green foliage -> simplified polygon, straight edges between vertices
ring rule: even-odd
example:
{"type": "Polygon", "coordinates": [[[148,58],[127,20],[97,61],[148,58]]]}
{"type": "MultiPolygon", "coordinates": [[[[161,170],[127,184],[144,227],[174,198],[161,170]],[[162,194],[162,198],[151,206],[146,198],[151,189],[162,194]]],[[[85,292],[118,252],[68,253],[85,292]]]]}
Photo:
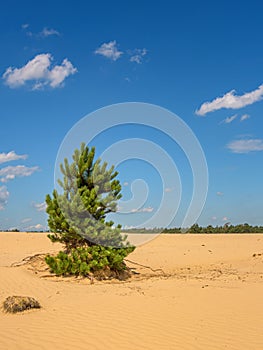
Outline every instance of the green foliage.
{"type": "Polygon", "coordinates": [[[126,266],[123,260],[130,253],[134,250],[134,247],[124,248],[115,248],[99,246],[92,246],[88,247],[82,247],[74,248],[68,253],[60,251],[56,257],[48,255],[45,259],[50,268],[52,273],[54,273],[59,276],[67,276],[71,275],[80,276],[78,275],[86,276],[97,271],[105,268],[105,267],[109,268],[114,271],[122,271],[126,269],[126,266]]]}
{"type": "Polygon", "coordinates": [[[202,231],[202,227],[201,227],[196,223],[197,224],[193,224],[188,231],[190,233],[201,233],[202,231]]]}
{"type": "Polygon", "coordinates": [[[49,236],[52,242],[59,242],[65,244],[67,250],[80,246],[97,244],[107,246],[114,246],[121,247],[127,245],[123,242],[127,239],[120,234],[121,226],[113,227],[113,221],[106,221],[106,215],[117,210],[117,202],[121,197],[121,186],[119,180],[116,179],[118,172],[114,171],[114,165],[107,169],[107,163],[102,164],[100,159],[94,161],[95,151],[94,147],[90,149],[82,143],[80,149],[75,150],[72,165],[65,158],[63,166],[61,163],[61,171],[64,176],[63,181],[59,180],[59,184],[64,192],[60,194],[54,189],[53,196],[47,195],[46,200],[48,217],[48,223],[51,233],[49,236]]]}
{"type": "Polygon", "coordinates": [[[61,242],[65,247],[65,251],[60,253],[56,256],[46,256],[46,262],[53,273],[64,276],[71,275],[80,275],[85,276],[100,270],[107,269],[114,271],[121,271],[127,269],[123,259],[134,250],[126,240],[127,236],[121,236],[121,225],[114,227],[113,221],[106,221],[106,215],[117,210],[117,202],[121,197],[121,187],[120,182],[116,178],[118,174],[114,169],[114,165],[107,169],[107,163],[102,164],[100,159],[94,161],[95,153],[95,147],[90,149],[82,142],[80,149],[75,150],[71,165],[66,158],[60,168],[63,175],[63,181],[59,180],[59,184],[63,190],[61,194],[54,190],[52,196],[46,195],[47,212],[49,216],[48,223],[51,232],[48,236],[52,242],[61,242]]]}

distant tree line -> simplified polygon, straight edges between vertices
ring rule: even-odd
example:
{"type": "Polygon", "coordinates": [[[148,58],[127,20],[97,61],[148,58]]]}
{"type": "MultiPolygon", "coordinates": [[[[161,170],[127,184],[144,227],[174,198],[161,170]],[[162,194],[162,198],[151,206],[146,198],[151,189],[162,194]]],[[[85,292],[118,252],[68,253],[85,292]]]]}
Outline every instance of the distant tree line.
{"type": "MultiPolygon", "coordinates": [[[[36,233],[45,233],[50,231],[36,230],[22,230],[21,232],[36,233]]],[[[11,228],[13,229],[5,229],[7,230],[0,229],[0,232],[19,232],[21,231],[20,230],[16,228],[11,228]]]]}
{"type": "MultiPolygon", "coordinates": [[[[203,227],[196,224],[192,225],[189,229],[183,229],[179,227],[169,228],[138,228],[122,229],[122,232],[127,233],[158,233],[160,232],[166,234],[173,234],[185,232],[198,234],[203,233],[259,233],[263,233],[263,226],[252,226],[247,223],[243,223],[245,224],[240,224],[236,225],[226,224],[222,226],[214,226],[210,225],[203,227]]],[[[0,232],[19,232],[19,229],[3,230],[0,229],[0,232]]],[[[43,232],[43,231],[26,231],[29,232],[43,232]]],[[[44,231],[49,233],[51,231],[44,231]]]]}
{"type": "Polygon", "coordinates": [[[207,234],[212,233],[263,233],[263,226],[252,226],[247,223],[235,225],[229,224],[228,223],[222,226],[215,226],[209,225],[205,227],[200,226],[196,223],[187,229],[177,228],[178,227],[170,228],[155,228],[149,229],[145,228],[127,229],[121,230],[126,233],[156,233],[160,232],[166,234],[173,234],[185,232],[190,233],[200,234],[205,233],[207,234]]]}

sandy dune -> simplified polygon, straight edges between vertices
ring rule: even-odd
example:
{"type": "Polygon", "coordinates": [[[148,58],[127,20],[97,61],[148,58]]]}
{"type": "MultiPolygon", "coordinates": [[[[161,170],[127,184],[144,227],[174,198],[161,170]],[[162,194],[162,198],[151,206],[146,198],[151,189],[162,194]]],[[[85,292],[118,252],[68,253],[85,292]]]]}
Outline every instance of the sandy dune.
{"type": "Polygon", "coordinates": [[[60,247],[49,242],[45,234],[31,233],[0,233],[0,303],[9,295],[27,295],[35,298],[42,304],[42,309],[29,311],[22,314],[11,315],[0,312],[0,350],[29,349],[84,349],[161,349],[212,349],[263,350],[263,235],[163,235],[137,249],[129,256],[129,260],[146,266],[150,266],[153,270],[129,262],[130,266],[136,269],[137,274],[129,282],[96,282],[91,285],[89,280],[48,277],[40,255],[29,262],[19,263],[27,256],[57,251],[60,247]]]}

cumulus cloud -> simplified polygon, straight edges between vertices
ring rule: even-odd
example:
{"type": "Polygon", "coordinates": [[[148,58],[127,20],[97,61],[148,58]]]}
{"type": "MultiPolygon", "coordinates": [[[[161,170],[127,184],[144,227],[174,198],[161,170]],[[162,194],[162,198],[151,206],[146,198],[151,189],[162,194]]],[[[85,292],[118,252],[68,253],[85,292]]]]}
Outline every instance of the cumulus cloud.
{"type": "Polygon", "coordinates": [[[42,79],[46,77],[48,73],[48,69],[50,65],[51,55],[49,54],[40,54],[31,60],[24,66],[21,68],[16,68],[8,67],[3,76],[7,84],[11,87],[18,87],[25,84],[26,81],[42,79]]]}
{"type": "MultiPolygon", "coordinates": [[[[0,183],[6,183],[11,180],[15,179],[17,177],[26,177],[31,175],[40,168],[36,166],[32,167],[28,167],[23,165],[18,165],[16,166],[7,166],[3,168],[0,169],[0,183]]],[[[28,155],[19,155],[14,152],[16,151],[11,151],[7,153],[0,153],[0,164],[21,159],[26,159],[28,155]]],[[[0,186],[0,210],[3,210],[7,202],[8,196],[9,198],[9,193],[6,186],[0,186]]]]}
{"type": "Polygon", "coordinates": [[[46,210],[46,203],[44,202],[40,203],[33,203],[34,208],[36,208],[36,210],[41,212],[46,210]]]}
{"type": "Polygon", "coordinates": [[[244,139],[242,140],[235,140],[229,143],[228,143],[227,147],[230,151],[234,153],[238,153],[242,154],[256,151],[263,151],[263,140],[261,139],[244,139]]]}
{"type": "Polygon", "coordinates": [[[0,186],[0,210],[3,210],[4,209],[6,204],[7,204],[8,196],[9,198],[9,193],[6,187],[7,186],[0,186]]]}
{"type": "Polygon", "coordinates": [[[136,208],[131,210],[132,213],[136,213],[143,212],[149,213],[153,211],[154,209],[151,207],[144,207],[146,208],[136,209],[136,208]]]}
{"type": "Polygon", "coordinates": [[[252,104],[259,101],[263,98],[263,85],[260,85],[257,89],[239,96],[235,94],[235,90],[230,91],[223,96],[222,97],[218,97],[212,101],[203,103],[200,108],[196,111],[196,115],[205,116],[207,113],[222,109],[222,108],[233,109],[239,109],[252,104]]]}
{"type": "Polygon", "coordinates": [[[74,74],[77,72],[77,69],[73,67],[72,63],[66,59],[64,59],[61,65],[57,65],[50,70],[48,76],[49,81],[50,79],[50,86],[54,88],[60,86],[63,82],[69,75],[74,74]]]}
{"type": "Polygon", "coordinates": [[[54,88],[61,86],[66,78],[71,75],[75,74],[77,70],[67,58],[64,59],[61,65],[57,65],[51,68],[51,65],[53,58],[48,52],[47,54],[40,54],[36,56],[31,60],[26,63],[27,64],[20,68],[14,68],[10,67],[6,69],[5,73],[3,74],[3,78],[8,86],[12,88],[16,88],[24,85],[29,81],[33,82],[33,89],[37,89],[41,88],[46,85],[48,85],[54,88]]]}
{"type": "Polygon", "coordinates": [[[60,36],[60,34],[57,30],[50,28],[44,27],[42,31],[38,34],[42,37],[47,37],[55,35],[56,36],[60,36]]]}
{"type": "Polygon", "coordinates": [[[25,23],[21,25],[22,30],[25,31],[26,35],[30,37],[33,37],[33,35],[32,31],[29,30],[30,25],[29,23],[25,23]]]}
{"type": "Polygon", "coordinates": [[[245,114],[241,116],[240,119],[241,122],[246,120],[250,118],[250,116],[251,115],[245,114]]]}
{"type": "Polygon", "coordinates": [[[32,167],[28,167],[23,165],[19,165],[17,166],[8,166],[4,168],[0,169],[0,182],[5,183],[16,178],[17,177],[26,177],[31,175],[39,169],[37,166],[32,167]]]}
{"type": "Polygon", "coordinates": [[[37,33],[33,33],[32,31],[28,30],[30,26],[28,23],[24,23],[26,24],[22,24],[21,28],[26,31],[26,34],[31,37],[44,38],[51,36],[60,36],[61,34],[56,30],[52,28],[44,27],[41,31],[37,33]]]}
{"type": "Polygon", "coordinates": [[[223,192],[218,191],[217,193],[216,191],[217,196],[223,196],[223,192]]]}
{"type": "Polygon", "coordinates": [[[115,61],[119,59],[123,53],[124,52],[122,52],[118,50],[116,41],[115,40],[107,43],[103,43],[99,48],[95,50],[95,54],[99,54],[111,60],[115,61]]]}
{"type": "Polygon", "coordinates": [[[0,164],[11,161],[22,159],[26,159],[27,157],[27,155],[18,155],[13,151],[8,152],[10,153],[0,153],[0,164]]]}
{"type": "Polygon", "coordinates": [[[147,51],[144,47],[143,49],[136,49],[132,51],[129,52],[131,56],[130,58],[130,62],[134,62],[138,64],[141,64],[145,55],[147,54],[147,51]]]}
{"type": "Polygon", "coordinates": [[[128,182],[124,182],[123,185],[124,186],[128,186],[130,184],[128,182]]]}
{"type": "Polygon", "coordinates": [[[225,217],[222,218],[222,221],[227,222],[225,221],[229,221],[229,218],[225,216],[225,217]]]}
{"type": "Polygon", "coordinates": [[[43,230],[45,229],[45,225],[44,227],[43,225],[39,223],[40,224],[33,225],[26,227],[26,230],[36,230],[38,231],[43,230]]]}
{"type": "Polygon", "coordinates": [[[237,114],[234,115],[229,117],[228,117],[221,122],[225,124],[230,124],[232,122],[237,118],[237,114]]]}

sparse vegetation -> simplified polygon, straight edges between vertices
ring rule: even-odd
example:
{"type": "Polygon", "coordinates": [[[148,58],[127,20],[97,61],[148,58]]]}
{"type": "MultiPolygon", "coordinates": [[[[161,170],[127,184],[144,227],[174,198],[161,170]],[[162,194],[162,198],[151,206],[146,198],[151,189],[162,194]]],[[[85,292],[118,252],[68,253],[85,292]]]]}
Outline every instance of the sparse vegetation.
{"type": "Polygon", "coordinates": [[[24,311],[30,309],[36,308],[40,308],[41,307],[39,302],[33,298],[32,297],[22,296],[8,296],[3,303],[3,310],[6,312],[11,313],[15,313],[24,311]]]}

